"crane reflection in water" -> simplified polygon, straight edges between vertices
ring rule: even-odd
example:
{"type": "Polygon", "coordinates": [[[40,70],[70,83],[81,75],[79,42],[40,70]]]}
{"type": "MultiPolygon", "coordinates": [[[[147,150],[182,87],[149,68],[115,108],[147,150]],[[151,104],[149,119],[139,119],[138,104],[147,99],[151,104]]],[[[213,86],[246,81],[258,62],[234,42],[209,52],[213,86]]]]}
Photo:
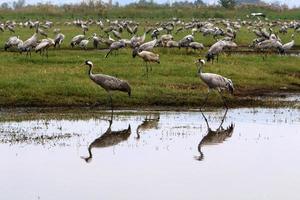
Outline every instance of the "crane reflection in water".
{"type": "Polygon", "coordinates": [[[232,122],[228,127],[224,128],[223,129],[223,124],[227,114],[228,109],[226,109],[224,116],[223,116],[219,126],[216,130],[212,130],[211,127],[210,127],[207,119],[202,111],[201,112],[202,115],[205,120],[207,127],[207,134],[203,137],[198,145],[199,156],[195,156],[195,159],[201,161],[204,159],[204,154],[202,151],[202,147],[206,145],[215,145],[221,143],[223,143],[226,139],[231,137],[233,133],[234,129],[234,125],[232,122]]]}
{"type": "Polygon", "coordinates": [[[140,139],[140,133],[144,132],[151,129],[156,129],[158,128],[158,124],[160,119],[160,114],[158,113],[154,114],[151,114],[145,117],[145,118],[141,124],[139,125],[138,126],[136,130],[136,134],[137,134],[136,138],[137,140],[140,139]]]}
{"type": "Polygon", "coordinates": [[[112,117],[110,121],[109,119],[109,125],[106,131],[99,137],[89,144],[88,149],[89,156],[87,157],[80,157],[83,159],[88,163],[89,161],[90,163],[93,157],[92,150],[94,148],[102,148],[114,146],[128,139],[131,133],[131,127],[129,123],[128,128],[116,131],[112,131],[111,128],[113,122],[112,117]]]}

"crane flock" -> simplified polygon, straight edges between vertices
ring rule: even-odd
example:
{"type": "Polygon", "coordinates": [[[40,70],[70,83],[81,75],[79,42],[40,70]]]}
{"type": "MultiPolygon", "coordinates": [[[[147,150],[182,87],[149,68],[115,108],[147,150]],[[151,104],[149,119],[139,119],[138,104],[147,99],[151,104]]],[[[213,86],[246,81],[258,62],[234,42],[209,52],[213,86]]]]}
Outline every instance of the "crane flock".
{"type": "MultiPolygon", "coordinates": [[[[12,34],[17,34],[19,28],[28,28],[33,32],[31,37],[23,41],[19,35],[10,36],[4,45],[4,50],[9,51],[15,49],[21,53],[26,51],[26,55],[31,55],[32,50],[48,57],[48,51],[51,47],[56,48],[60,48],[66,37],[62,32],[60,28],[55,28],[53,32],[55,34],[54,39],[49,38],[49,30],[57,25],[64,26],[74,26],[81,30],[81,33],[72,37],[69,44],[70,47],[74,48],[78,47],[82,49],[87,50],[92,48],[96,49],[105,46],[107,51],[106,58],[111,54],[123,48],[132,48],[132,58],[138,56],[146,63],[146,72],[148,77],[148,63],[161,63],[160,56],[155,50],[159,48],[178,48],[178,51],[184,47],[187,53],[189,49],[205,51],[205,46],[200,41],[196,41],[199,34],[203,37],[210,37],[215,41],[208,49],[205,53],[206,60],[213,63],[215,58],[219,59],[219,55],[231,49],[242,48],[238,44],[236,38],[243,34],[241,30],[243,27],[256,37],[248,47],[254,51],[263,55],[272,52],[280,54],[285,54],[295,47],[295,42],[294,38],[300,31],[300,22],[296,21],[276,21],[260,20],[261,13],[255,13],[256,20],[242,20],[216,19],[183,21],[177,18],[145,26],[142,34],[138,36],[138,31],[143,26],[139,23],[132,20],[113,20],[105,19],[93,20],[91,19],[86,21],[78,19],[71,22],[68,21],[62,24],[54,23],[48,20],[44,22],[28,20],[23,22],[7,21],[4,23],[0,23],[0,28],[1,32],[8,31],[12,34]],[[291,30],[295,31],[291,36],[291,42],[283,43],[278,34],[286,34],[291,30]],[[179,34],[183,34],[184,30],[189,33],[176,42],[173,37],[179,34]],[[96,26],[100,33],[90,33],[92,26],[96,26]],[[146,41],[148,35],[151,37],[151,41],[146,41]],[[125,39],[124,35],[131,36],[125,39]],[[91,41],[93,47],[89,45],[91,41]],[[278,31],[274,31],[275,27],[278,31]]],[[[202,73],[202,68],[206,62],[202,59],[197,59],[196,63],[198,67],[198,75],[202,81],[206,84],[209,90],[205,98],[203,106],[205,105],[211,89],[216,89],[221,94],[225,107],[228,107],[225,99],[221,92],[223,89],[227,90],[232,94],[234,89],[233,82],[229,79],[217,74],[207,73],[202,73]]],[[[89,66],[89,72],[88,74],[92,81],[104,88],[108,92],[110,99],[110,104],[113,111],[112,99],[110,92],[114,90],[119,90],[131,94],[131,88],[128,82],[108,75],[92,73],[93,63],[88,60],[84,63],[89,66]]]]}

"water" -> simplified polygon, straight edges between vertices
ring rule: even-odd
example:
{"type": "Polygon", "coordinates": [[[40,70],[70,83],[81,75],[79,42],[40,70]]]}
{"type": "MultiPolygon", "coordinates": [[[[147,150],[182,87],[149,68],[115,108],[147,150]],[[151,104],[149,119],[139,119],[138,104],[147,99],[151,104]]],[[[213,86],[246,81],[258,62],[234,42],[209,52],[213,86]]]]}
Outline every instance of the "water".
{"type": "Polygon", "coordinates": [[[90,199],[201,199],[212,200],[219,199],[237,200],[270,199],[275,200],[290,199],[300,199],[299,187],[300,183],[300,109],[230,109],[221,128],[216,131],[220,125],[225,111],[221,110],[204,113],[210,128],[209,136],[206,122],[200,112],[161,112],[143,113],[133,112],[116,114],[109,130],[109,116],[98,113],[90,114],[86,111],[79,115],[80,112],[60,114],[15,113],[12,115],[3,112],[0,124],[0,149],[2,161],[0,166],[1,180],[0,185],[1,199],[7,200],[18,199],[26,200],[41,199],[90,199]],[[91,150],[91,156],[89,152],[89,146],[91,150]]]}

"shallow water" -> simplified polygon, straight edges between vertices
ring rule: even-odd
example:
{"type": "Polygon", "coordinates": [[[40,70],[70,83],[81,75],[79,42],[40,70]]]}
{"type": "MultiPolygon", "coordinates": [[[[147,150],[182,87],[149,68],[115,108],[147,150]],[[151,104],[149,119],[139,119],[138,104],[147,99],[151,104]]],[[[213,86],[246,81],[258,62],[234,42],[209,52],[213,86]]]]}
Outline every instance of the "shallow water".
{"type": "Polygon", "coordinates": [[[2,160],[0,167],[1,179],[0,185],[1,199],[20,199],[24,200],[41,199],[90,199],[203,199],[210,200],[221,199],[225,200],[266,199],[278,200],[287,199],[300,199],[299,187],[300,183],[300,110],[294,109],[232,109],[228,112],[222,127],[217,131],[225,111],[221,110],[204,113],[210,127],[209,135],[206,122],[200,112],[175,112],[139,113],[135,112],[115,115],[109,130],[109,116],[98,116],[78,118],[77,113],[57,117],[52,114],[47,117],[38,115],[26,120],[26,114],[22,113],[22,120],[5,120],[5,113],[0,124],[0,149],[2,160]],[[88,155],[90,146],[92,156],[88,155]]]}

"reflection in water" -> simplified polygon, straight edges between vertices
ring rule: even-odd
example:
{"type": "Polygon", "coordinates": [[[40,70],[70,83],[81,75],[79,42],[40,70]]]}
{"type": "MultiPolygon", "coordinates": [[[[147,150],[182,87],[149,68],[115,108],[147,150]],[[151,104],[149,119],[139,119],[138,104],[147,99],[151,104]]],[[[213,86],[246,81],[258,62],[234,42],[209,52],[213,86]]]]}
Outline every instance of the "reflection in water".
{"type": "Polygon", "coordinates": [[[146,117],[142,123],[138,126],[136,132],[137,136],[136,139],[140,139],[140,132],[147,131],[145,130],[153,129],[153,128],[157,129],[160,118],[160,114],[158,113],[156,114],[151,114],[147,116],[146,117]]]}
{"type": "Polygon", "coordinates": [[[216,130],[212,130],[209,125],[208,121],[203,112],[201,112],[201,113],[205,120],[207,127],[207,133],[202,139],[198,145],[198,150],[200,154],[200,155],[195,158],[200,161],[204,159],[204,155],[201,149],[202,146],[205,145],[212,145],[224,142],[227,138],[231,137],[234,129],[234,124],[232,123],[226,128],[224,129],[222,125],[223,125],[225,118],[227,114],[228,109],[226,109],[225,113],[218,128],[216,130]]]}
{"type": "Polygon", "coordinates": [[[83,158],[86,162],[90,162],[91,161],[93,156],[92,153],[92,148],[101,148],[113,146],[118,144],[123,141],[126,141],[129,137],[131,133],[131,128],[130,124],[129,124],[127,129],[125,129],[117,131],[113,131],[111,130],[112,120],[109,120],[109,126],[105,132],[98,138],[96,139],[90,144],[88,148],[89,156],[87,157],[80,157],[83,158]]]}

